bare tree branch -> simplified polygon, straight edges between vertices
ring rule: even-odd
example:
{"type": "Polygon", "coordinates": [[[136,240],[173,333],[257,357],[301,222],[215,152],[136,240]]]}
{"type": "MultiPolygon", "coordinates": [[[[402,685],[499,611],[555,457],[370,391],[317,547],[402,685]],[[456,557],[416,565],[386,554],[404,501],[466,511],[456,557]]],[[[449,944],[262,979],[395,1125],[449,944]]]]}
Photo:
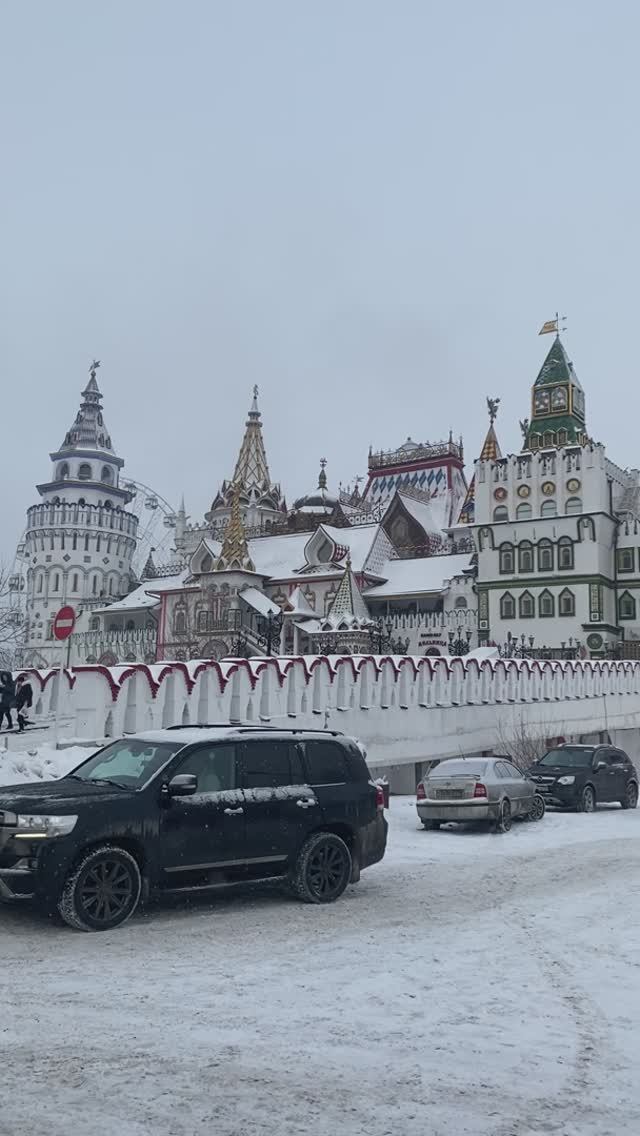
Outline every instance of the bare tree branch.
{"type": "Polygon", "coordinates": [[[545,754],[557,740],[557,736],[553,731],[558,728],[546,722],[529,722],[522,713],[519,718],[514,717],[511,723],[506,723],[501,718],[496,733],[496,752],[510,757],[513,762],[521,771],[525,771],[545,754]]]}
{"type": "Polygon", "coordinates": [[[11,575],[6,566],[0,564],[0,668],[9,670],[14,667],[16,650],[21,638],[23,616],[21,611],[15,603],[16,593],[11,589],[10,584],[11,575]]]}

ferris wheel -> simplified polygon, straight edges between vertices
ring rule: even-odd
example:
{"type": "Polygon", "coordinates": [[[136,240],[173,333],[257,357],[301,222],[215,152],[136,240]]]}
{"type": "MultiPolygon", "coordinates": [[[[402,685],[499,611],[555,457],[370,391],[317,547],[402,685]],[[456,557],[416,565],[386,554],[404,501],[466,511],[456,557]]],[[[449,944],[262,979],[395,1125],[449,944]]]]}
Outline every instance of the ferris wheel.
{"type": "Polygon", "coordinates": [[[176,527],[176,511],[163,496],[142,482],[134,480],[126,480],[120,484],[127,491],[132,494],[132,499],[127,507],[128,511],[134,513],[138,519],[137,546],[132,563],[133,571],[139,580],[149,556],[151,553],[157,568],[176,559],[172,553],[174,541],[174,531],[176,527]]]}
{"type": "MultiPolygon", "coordinates": [[[[151,553],[156,567],[160,568],[178,559],[173,553],[176,512],[163,496],[142,482],[130,479],[120,484],[132,497],[126,509],[138,517],[137,547],[132,562],[132,571],[139,580],[151,553]]],[[[27,571],[25,529],[17,545],[13,563],[7,581],[8,588],[0,606],[9,610],[11,620],[18,626],[23,623],[26,604],[26,577],[27,571]]]]}

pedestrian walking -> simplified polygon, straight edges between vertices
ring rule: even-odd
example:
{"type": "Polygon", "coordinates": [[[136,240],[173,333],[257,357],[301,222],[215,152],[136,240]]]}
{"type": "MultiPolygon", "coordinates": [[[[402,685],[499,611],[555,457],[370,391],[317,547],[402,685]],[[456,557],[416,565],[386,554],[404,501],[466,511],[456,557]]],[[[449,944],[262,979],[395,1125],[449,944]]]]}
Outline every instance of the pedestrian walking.
{"type": "Polygon", "coordinates": [[[15,703],[15,684],[12,676],[10,672],[5,671],[0,674],[0,728],[1,730],[5,716],[7,719],[8,729],[13,729],[13,723],[11,711],[15,703]]]}
{"type": "Polygon", "coordinates": [[[33,690],[29,681],[23,676],[19,676],[16,681],[15,700],[19,731],[23,732],[27,723],[28,717],[27,711],[32,708],[33,700],[33,690]]]}

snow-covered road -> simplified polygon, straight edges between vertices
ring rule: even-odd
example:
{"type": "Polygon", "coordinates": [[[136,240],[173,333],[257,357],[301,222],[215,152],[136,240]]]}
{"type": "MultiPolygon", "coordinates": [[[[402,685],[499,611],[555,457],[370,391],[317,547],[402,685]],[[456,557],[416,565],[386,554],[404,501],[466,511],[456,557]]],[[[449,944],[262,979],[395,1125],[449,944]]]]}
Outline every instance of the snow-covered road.
{"type": "Polygon", "coordinates": [[[88,936],[45,924],[24,909],[0,909],[0,1133],[59,1136],[336,1136],[534,1136],[636,1136],[640,1129],[640,945],[637,886],[640,863],[640,813],[606,809],[593,816],[549,815],[540,825],[518,825],[505,837],[461,830],[426,833],[416,825],[413,801],[392,801],[389,855],[336,905],[325,909],[296,905],[270,890],[155,907],[117,932],[88,936]]]}

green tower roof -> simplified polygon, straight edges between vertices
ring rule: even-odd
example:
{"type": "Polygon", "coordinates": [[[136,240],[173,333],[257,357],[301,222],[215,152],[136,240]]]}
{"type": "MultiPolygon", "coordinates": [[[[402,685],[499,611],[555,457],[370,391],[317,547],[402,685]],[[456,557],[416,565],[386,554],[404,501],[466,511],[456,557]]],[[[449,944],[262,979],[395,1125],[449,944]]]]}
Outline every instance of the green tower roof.
{"type": "Polygon", "coordinates": [[[524,449],[536,449],[586,443],[584,392],[560,339],[556,336],[532,388],[531,419],[526,424],[524,449]]]}

